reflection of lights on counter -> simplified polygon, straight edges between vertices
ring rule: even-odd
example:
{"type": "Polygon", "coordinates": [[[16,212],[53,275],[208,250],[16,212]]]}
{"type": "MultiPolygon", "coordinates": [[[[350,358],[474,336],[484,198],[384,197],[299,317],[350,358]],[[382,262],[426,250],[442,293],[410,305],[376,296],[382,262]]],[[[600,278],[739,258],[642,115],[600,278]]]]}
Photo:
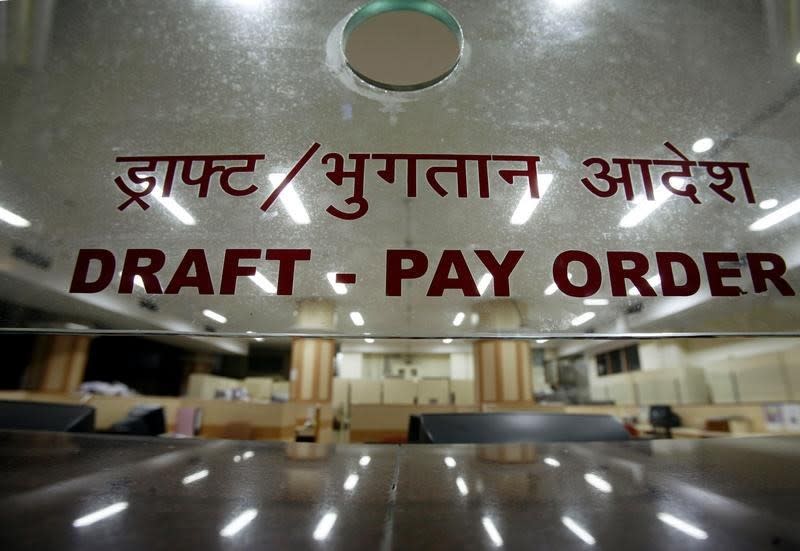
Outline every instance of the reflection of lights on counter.
{"type": "Polygon", "coordinates": [[[254,519],[255,519],[258,513],[256,509],[248,509],[237,516],[220,531],[220,535],[224,537],[233,537],[250,523],[254,519]]]}
{"type": "Polygon", "coordinates": [[[444,462],[447,467],[450,468],[454,468],[457,464],[453,457],[448,456],[444,458],[444,462]]]}
{"type": "Polygon", "coordinates": [[[337,519],[337,514],[333,512],[327,512],[321,519],[317,525],[313,533],[313,538],[318,541],[322,541],[327,538],[337,519]]]}
{"type": "Polygon", "coordinates": [[[469,491],[465,481],[462,477],[457,477],[456,482],[457,487],[461,495],[464,496],[468,495],[469,491]]]}
{"type": "Polygon", "coordinates": [[[359,460],[359,465],[363,467],[364,467],[368,466],[371,460],[371,456],[362,456],[359,460]]]}
{"type": "Polygon", "coordinates": [[[769,228],[800,212],[800,199],[796,199],[790,203],[774,211],[759,219],[748,227],[752,231],[761,231],[769,228]]]}
{"type": "Polygon", "coordinates": [[[658,513],[657,516],[659,520],[672,527],[696,539],[701,539],[703,540],[708,538],[708,534],[701,529],[668,513],[658,513]]]}
{"type": "Polygon", "coordinates": [[[249,450],[247,451],[246,451],[242,454],[242,458],[245,460],[247,460],[253,457],[254,456],[254,452],[249,450]]]}
{"type": "Polygon", "coordinates": [[[209,475],[209,470],[205,469],[188,475],[182,479],[182,485],[188,485],[195,482],[205,478],[209,475]]]}
{"type": "Polygon", "coordinates": [[[503,540],[499,532],[493,522],[489,517],[483,517],[482,522],[484,529],[489,537],[492,541],[495,546],[499,547],[503,545],[503,540]]]}
{"type": "Polygon", "coordinates": [[[544,463],[552,467],[560,467],[561,463],[556,459],[551,457],[545,457],[543,461],[544,461],[544,463]]]}
{"type": "Polygon", "coordinates": [[[73,527],[81,527],[90,525],[107,518],[127,509],[129,503],[125,502],[119,502],[79,518],[73,522],[73,527]]]}
{"type": "Polygon", "coordinates": [[[595,474],[591,473],[584,474],[584,480],[592,486],[600,491],[604,493],[611,493],[613,489],[612,485],[609,482],[595,474]]]}
{"type": "Polygon", "coordinates": [[[343,485],[343,488],[348,491],[352,491],[356,486],[359,480],[359,476],[355,474],[350,474],[346,479],[343,485]]]}
{"type": "Polygon", "coordinates": [[[568,516],[563,516],[561,520],[564,525],[573,533],[578,537],[585,543],[589,545],[594,545],[596,542],[595,538],[585,529],[568,516]]]}
{"type": "Polygon", "coordinates": [[[204,309],[202,312],[203,315],[219,323],[223,324],[227,322],[227,318],[224,316],[216,312],[209,309],[204,309]]]}

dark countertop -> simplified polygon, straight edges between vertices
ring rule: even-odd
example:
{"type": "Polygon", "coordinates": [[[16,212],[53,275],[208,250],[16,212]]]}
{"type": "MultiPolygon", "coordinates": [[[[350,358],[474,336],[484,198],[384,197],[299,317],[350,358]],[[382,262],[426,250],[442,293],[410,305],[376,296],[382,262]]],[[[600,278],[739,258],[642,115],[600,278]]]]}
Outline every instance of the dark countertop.
{"type": "Polygon", "coordinates": [[[0,432],[0,548],[5,549],[81,548],[124,549],[199,549],[229,547],[268,549],[489,549],[586,548],[593,538],[595,547],[609,549],[800,549],[800,437],[640,441],[625,443],[489,445],[321,445],[13,432],[0,432]],[[238,517],[251,520],[238,531],[226,526],[238,517]],[[86,516],[99,510],[114,513],[100,520],[86,516]]]}

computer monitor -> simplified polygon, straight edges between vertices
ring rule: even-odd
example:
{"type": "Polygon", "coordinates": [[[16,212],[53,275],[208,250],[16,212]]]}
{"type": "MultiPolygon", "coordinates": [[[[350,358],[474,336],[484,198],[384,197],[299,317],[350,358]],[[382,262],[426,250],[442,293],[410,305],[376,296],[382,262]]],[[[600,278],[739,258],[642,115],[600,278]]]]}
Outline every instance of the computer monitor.
{"type": "Polygon", "coordinates": [[[0,429],[9,430],[29,430],[67,432],[93,432],[95,421],[95,408],[85,405],[78,405],[28,401],[18,401],[2,400],[0,404],[0,429]]]}
{"type": "Polygon", "coordinates": [[[132,409],[122,421],[113,424],[109,432],[118,434],[141,435],[157,436],[166,432],[166,428],[164,410],[162,406],[154,405],[138,405],[132,409]]]}

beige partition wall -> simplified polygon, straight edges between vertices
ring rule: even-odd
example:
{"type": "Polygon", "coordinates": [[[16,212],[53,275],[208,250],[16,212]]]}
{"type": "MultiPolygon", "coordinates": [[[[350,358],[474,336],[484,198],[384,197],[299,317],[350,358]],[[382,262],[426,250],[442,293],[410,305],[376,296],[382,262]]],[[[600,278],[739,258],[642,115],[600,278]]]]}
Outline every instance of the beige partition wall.
{"type": "Polygon", "coordinates": [[[290,400],[308,402],[332,402],[332,385],[334,370],[335,343],[334,339],[310,338],[297,338],[292,341],[291,360],[290,400]]]}
{"type": "Polygon", "coordinates": [[[530,366],[530,347],[526,341],[499,340],[483,340],[475,342],[474,351],[476,365],[475,376],[475,390],[477,404],[492,403],[508,403],[533,402],[532,394],[530,366]]]}
{"type": "Polygon", "coordinates": [[[91,337],[87,336],[57,335],[47,335],[38,337],[30,367],[26,376],[25,386],[30,389],[48,392],[71,392],[77,390],[83,380],[84,373],[88,358],[88,354],[91,337]]]}

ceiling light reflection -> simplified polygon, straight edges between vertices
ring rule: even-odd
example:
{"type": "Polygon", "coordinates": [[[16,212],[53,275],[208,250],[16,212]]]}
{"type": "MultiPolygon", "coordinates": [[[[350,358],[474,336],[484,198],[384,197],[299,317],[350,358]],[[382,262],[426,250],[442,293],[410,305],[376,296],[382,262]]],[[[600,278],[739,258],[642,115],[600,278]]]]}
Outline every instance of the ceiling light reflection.
{"type": "Polygon", "coordinates": [[[254,456],[254,452],[249,450],[243,453],[242,456],[244,460],[247,460],[253,457],[254,456]]]}
{"type": "Polygon", "coordinates": [[[453,457],[448,456],[444,458],[444,462],[447,467],[450,468],[454,468],[457,464],[453,457]]]}
{"type": "Polygon", "coordinates": [[[563,516],[561,520],[564,525],[573,533],[577,536],[585,543],[589,545],[594,545],[596,542],[595,538],[586,530],[574,521],[574,520],[567,516],[563,516]]]}
{"type": "Polygon", "coordinates": [[[592,473],[587,473],[583,476],[587,483],[588,483],[595,488],[604,493],[611,493],[613,489],[612,485],[609,482],[597,475],[592,473]]]}
{"type": "Polygon", "coordinates": [[[492,281],[493,277],[488,272],[482,276],[477,285],[478,290],[481,297],[485,292],[492,281]]]}
{"type": "Polygon", "coordinates": [[[359,476],[355,474],[350,474],[346,479],[343,485],[343,488],[348,491],[352,491],[356,486],[359,480],[359,476]]]}
{"type": "Polygon", "coordinates": [[[488,517],[482,517],[482,523],[485,531],[495,546],[499,547],[503,545],[503,540],[500,534],[494,524],[492,520],[488,517]]]}
{"type": "Polygon", "coordinates": [[[772,212],[761,218],[749,226],[750,231],[761,231],[769,228],[800,212],[800,199],[796,199],[790,203],[772,212]]]}
{"type": "Polygon", "coordinates": [[[4,208],[0,207],[0,220],[9,224],[13,226],[23,228],[28,227],[32,224],[28,220],[4,208]]]}
{"type": "Polygon", "coordinates": [[[670,514],[661,512],[657,514],[658,519],[668,525],[696,539],[704,540],[708,538],[708,534],[701,529],[693,525],[670,514]]]}
{"type": "Polygon", "coordinates": [[[174,216],[181,222],[186,225],[195,225],[196,222],[192,215],[181,206],[171,197],[163,197],[163,192],[159,185],[154,188],[153,197],[161,204],[174,216]]]}
{"type": "Polygon", "coordinates": [[[371,460],[371,456],[362,456],[359,460],[359,465],[363,467],[364,467],[368,466],[371,460]]]}
{"type": "MultiPolygon", "coordinates": [[[[281,191],[279,196],[288,213],[294,222],[298,224],[310,224],[310,218],[294,188],[290,184],[281,191]]],[[[273,189],[277,189],[287,175],[286,173],[270,173],[269,180],[273,187],[273,189]]]]}
{"type": "Polygon", "coordinates": [[[441,341],[445,344],[451,344],[453,341],[453,339],[451,338],[446,338],[441,341]]]}
{"type": "MultiPolygon", "coordinates": [[[[646,280],[649,285],[655,289],[661,285],[661,279],[660,275],[656,275],[646,279],[646,280]]],[[[638,287],[634,286],[628,289],[628,296],[640,296],[640,292],[638,287]]]]}
{"type": "Polygon", "coordinates": [[[347,289],[346,285],[341,283],[337,283],[336,278],[337,272],[327,272],[326,276],[329,283],[335,292],[337,294],[342,295],[347,294],[347,289]]]}
{"type": "Polygon", "coordinates": [[[511,225],[521,225],[526,223],[530,218],[552,182],[553,178],[553,174],[540,174],[538,178],[538,184],[539,198],[534,198],[530,196],[530,190],[526,189],[523,193],[510,221],[511,225]]]}
{"type": "Polygon", "coordinates": [[[584,324],[596,317],[596,313],[592,312],[587,312],[580,315],[571,320],[571,324],[576,327],[584,324]]]}
{"type": "Polygon", "coordinates": [[[256,285],[269,294],[277,294],[277,287],[262,274],[260,272],[256,271],[254,275],[248,277],[256,284],[256,285]]]}
{"type": "Polygon", "coordinates": [[[355,312],[350,312],[349,316],[350,316],[352,323],[357,326],[362,326],[365,324],[365,320],[360,312],[354,311],[355,312]]]}
{"type": "Polygon", "coordinates": [[[227,322],[227,318],[220,314],[209,309],[204,309],[202,312],[203,315],[219,323],[223,324],[227,322]]]}
{"type": "Polygon", "coordinates": [[[372,344],[376,341],[375,340],[374,338],[366,338],[365,337],[364,342],[368,344],[372,344]]]}
{"type": "Polygon", "coordinates": [[[248,509],[236,517],[220,531],[220,535],[224,537],[233,537],[250,523],[256,517],[258,513],[256,509],[248,509]]]}
{"type": "Polygon", "coordinates": [[[704,153],[712,149],[714,145],[714,140],[708,137],[704,137],[696,141],[692,146],[692,151],[696,153],[704,153]]]}
{"type": "Polygon", "coordinates": [[[116,514],[128,508],[128,502],[118,502],[79,518],[72,522],[73,527],[81,527],[90,525],[116,514]]]}
{"type": "Polygon", "coordinates": [[[208,476],[209,472],[207,469],[205,469],[188,475],[182,479],[182,485],[188,485],[195,482],[205,478],[208,476]]]}
{"type": "Polygon", "coordinates": [[[467,486],[466,483],[462,477],[457,477],[456,482],[457,487],[461,495],[464,496],[468,495],[469,491],[467,486]]]}
{"type": "Polygon", "coordinates": [[[327,538],[337,519],[337,514],[333,512],[327,512],[321,519],[317,525],[313,533],[313,538],[318,541],[322,541],[327,538]]]}
{"type": "Polygon", "coordinates": [[[769,210],[777,206],[779,202],[778,201],[777,199],[771,198],[772,199],[767,199],[762,201],[759,203],[759,207],[764,210],[769,210]]]}
{"type": "Polygon", "coordinates": [[[553,467],[560,467],[561,463],[556,459],[551,457],[545,457],[543,461],[546,464],[553,467]]]}
{"type": "Polygon", "coordinates": [[[461,325],[463,322],[465,318],[465,314],[462,312],[458,312],[455,316],[453,320],[452,324],[457,327],[461,325]]]}
{"type": "MultiPolygon", "coordinates": [[[[619,227],[630,228],[639,224],[651,214],[669,198],[672,194],[665,186],[660,186],[654,190],[654,200],[650,201],[639,198],[639,200],[634,202],[637,205],[625,215],[619,222],[619,227]]],[[[680,188],[683,182],[682,178],[672,177],[669,182],[675,187],[680,188]]]]}
{"type": "Polygon", "coordinates": [[[537,339],[534,341],[538,344],[543,344],[549,341],[549,339],[537,339]]]}
{"type": "Polygon", "coordinates": [[[590,298],[588,299],[584,299],[583,304],[587,306],[605,306],[609,304],[609,300],[607,299],[602,299],[590,298]]]}

